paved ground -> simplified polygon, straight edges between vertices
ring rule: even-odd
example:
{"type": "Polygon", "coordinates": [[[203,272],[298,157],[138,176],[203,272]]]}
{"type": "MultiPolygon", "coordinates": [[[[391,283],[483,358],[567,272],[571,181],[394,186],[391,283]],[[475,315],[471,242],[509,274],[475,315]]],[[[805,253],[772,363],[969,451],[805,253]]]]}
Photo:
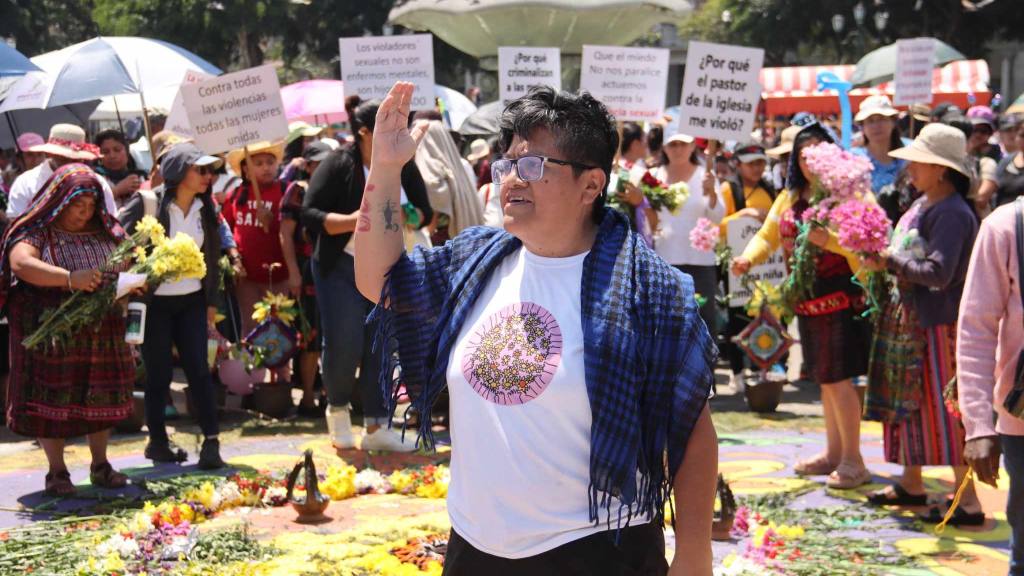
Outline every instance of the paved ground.
{"type": "MultiPolygon", "coordinates": [[[[739,497],[786,492],[803,492],[791,505],[794,509],[842,506],[863,506],[863,494],[899,472],[896,466],[883,462],[880,427],[869,423],[864,425],[864,451],[876,484],[856,492],[827,492],[822,485],[823,478],[800,479],[792,473],[792,463],[802,456],[820,450],[824,442],[817,391],[813,386],[787,386],[778,413],[759,417],[746,411],[742,396],[729,387],[727,375],[719,373],[718,396],[712,401],[720,439],[721,469],[739,497]]],[[[909,552],[940,552],[914,569],[900,574],[996,574],[1005,571],[1008,533],[1005,517],[1005,485],[1002,490],[984,489],[980,492],[990,519],[984,528],[969,531],[950,529],[940,538],[918,530],[909,512],[893,513],[896,520],[880,530],[852,525],[846,534],[863,534],[909,552]]],[[[83,488],[80,498],[58,502],[41,495],[46,461],[34,443],[3,432],[0,440],[0,527],[20,525],[51,516],[55,511],[100,510],[120,495],[83,488]]],[[[313,448],[320,462],[330,462],[338,458],[325,439],[323,422],[296,420],[268,421],[238,411],[225,414],[224,455],[233,465],[275,469],[290,466],[303,449],[313,448]]],[[[397,497],[364,497],[334,504],[334,522],[312,531],[321,535],[351,527],[358,520],[374,514],[422,514],[443,512],[442,501],[407,501],[397,497]]],[[[129,472],[135,479],[188,473],[193,467],[168,465],[153,467],[142,456],[143,434],[115,437],[110,456],[115,467],[129,472]]],[[[247,519],[266,538],[301,529],[287,521],[287,508],[272,512],[254,511],[247,519]]],[[[341,456],[359,468],[369,465],[385,468],[429,461],[444,461],[446,454],[395,459],[351,451],[341,456]]],[[[74,481],[86,482],[88,451],[82,442],[72,443],[68,459],[74,481]]],[[[946,469],[927,469],[928,489],[938,498],[951,491],[952,473],[946,469]]],[[[198,439],[196,428],[188,419],[176,422],[175,439],[195,455],[198,439]]],[[[729,554],[743,549],[743,541],[715,542],[715,557],[719,563],[729,554]]],[[[175,398],[183,404],[179,386],[175,398]]],[[[124,495],[140,490],[129,486],[124,495]]]]}

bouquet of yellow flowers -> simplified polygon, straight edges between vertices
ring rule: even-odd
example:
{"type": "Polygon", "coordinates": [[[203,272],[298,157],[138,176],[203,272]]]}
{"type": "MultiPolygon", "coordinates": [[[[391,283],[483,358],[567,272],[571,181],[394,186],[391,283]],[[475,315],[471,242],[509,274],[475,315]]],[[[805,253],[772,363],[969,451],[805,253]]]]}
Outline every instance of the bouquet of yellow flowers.
{"type": "MultiPolygon", "coordinates": [[[[146,285],[150,287],[187,278],[203,278],[206,273],[206,266],[202,253],[191,237],[180,233],[172,239],[168,239],[162,226],[154,217],[146,216],[137,225],[134,233],[119,245],[101,268],[105,276],[128,267],[126,272],[146,275],[146,285]]],[[[58,307],[41,314],[39,327],[21,343],[27,348],[34,349],[45,344],[55,347],[63,346],[85,328],[97,325],[116,303],[116,282],[107,282],[93,293],[75,292],[58,307]]]]}

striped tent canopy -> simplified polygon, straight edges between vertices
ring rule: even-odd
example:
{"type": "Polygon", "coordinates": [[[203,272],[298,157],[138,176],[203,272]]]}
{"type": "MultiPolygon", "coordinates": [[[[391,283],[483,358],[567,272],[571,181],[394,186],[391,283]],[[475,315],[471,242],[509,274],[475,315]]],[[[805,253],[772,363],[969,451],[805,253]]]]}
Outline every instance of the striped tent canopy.
{"type": "MultiPolygon", "coordinates": [[[[830,71],[842,79],[850,80],[856,67],[852,65],[835,65],[831,66],[811,66],[764,68],[761,73],[762,95],[766,116],[790,115],[802,111],[820,114],[839,114],[840,104],[835,91],[817,91],[816,79],[819,72],[830,71]]],[[[960,60],[936,69],[933,76],[933,99],[931,103],[951,102],[964,109],[974,105],[988,104],[991,98],[989,86],[990,76],[987,63],[983,60],[960,60]]],[[[851,103],[855,111],[861,100],[871,95],[886,94],[892,97],[894,90],[893,82],[887,82],[877,86],[853,89],[850,93],[851,103]]]]}

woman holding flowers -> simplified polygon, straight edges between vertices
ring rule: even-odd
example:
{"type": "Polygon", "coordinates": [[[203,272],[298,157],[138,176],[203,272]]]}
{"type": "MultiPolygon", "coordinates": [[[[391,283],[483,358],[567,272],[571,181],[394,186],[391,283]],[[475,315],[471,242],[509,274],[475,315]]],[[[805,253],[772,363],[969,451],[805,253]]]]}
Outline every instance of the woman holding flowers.
{"type": "MultiPolygon", "coordinates": [[[[749,217],[763,223],[772,206],[777,192],[765,176],[767,157],[764,147],[754,141],[738,146],[734,152],[736,160],[736,176],[721,183],[721,194],[725,207],[725,216],[721,221],[720,229],[722,238],[726,238],[730,223],[740,218],[749,217]]],[[[725,353],[729,361],[733,387],[740,390],[745,386],[744,369],[746,365],[747,357],[744,351],[732,341],[751,321],[743,306],[733,306],[728,308],[728,320],[725,330],[726,340],[725,353]]],[[[727,285],[727,290],[732,291],[739,287],[727,285]]]]}
{"type": "MultiPolygon", "coordinates": [[[[156,462],[184,462],[188,454],[169,440],[166,430],[164,410],[172,376],[172,346],[176,348],[186,375],[204,438],[198,462],[199,468],[212,469],[224,466],[219,453],[217,409],[207,357],[207,337],[215,322],[220,273],[221,245],[217,212],[209,191],[218,159],[204,155],[193,143],[183,142],[173,146],[162,158],[159,169],[167,187],[158,198],[157,219],[171,238],[182,232],[201,248],[206,274],[201,279],[189,278],[159,284],[149,302],[142,350],[147,374],[146,403],[146,419],[149,432],[149,442],[145,449],[145,457],[156,462]]],[[[137,195],[124,211],[125,225],[132,231],[144,213],[141,197],[137,195]]]]}
{"type": "MultiPolygon", "coordinates": [[[[794,309],[798,319],[803,354],[813,381],[821,386],[826,426],[827,449],[824,453],[798,463],[793,469],[800,475],[828,475],[827,485],[834,488],[854,488],[871,480],[860,453],[860,403],[851,379],[866,373],[868,339],[857,309],[862,299],[862,291],[850,279],[861,268],[861,260],[855,253],[840,246],[837,235],[826,228],[811,223],[822,204],[853,193],[847,189],[829,190],[819,183],[829,169],[830,159],[807,154],[821,143],[835,143],[831,131],[816,122],[803,128],[795,139],[786,189],[775,201],[764,224],[740,256],[733,260],[732,269],[737,276],[747,273],[752,265],[764,260],[782,244],[788,256],[795,252],[806,253],[810,243],[810,278],[794,309]],[[816,159],[817,173],[810,165],[816,159]]],[[[860,170],[864,178],[862,196],[870,197],[869,168],[863,165],[860,170]]],[[[791,276],[799,272],[791,257],[791,276]]],[[[847,153],[841,158],[848,162],[852,156],[847,153]]],[[[845,170],[842,165],[832,171],[845,170]]]]}
{"type": "Polygon", "coordinates": [[[655,251],[667,262],[693,278],[695,290],[705,298],[700,313],[711,334],[716,335],[717,306],[716,301],[717,270],[714,251],[702,251],[690,246],[689,233],[702,217],[717,224],[725,214],[724,204],[716,191],[714,175],[701,165],[694,138],[684,134],[675,134],[666,141],[661,150],[662,161],[654,176],[670,188],[681,188],[683,199],[678,209],[674,212],[664,208],[659,213],[659,232],[655,241],[655,251]]]}
{"type": "Polygon", "coordinates": [[[131,414],[135,367],[129,347],[124,341],[125,323],[119,307],[106,314],[95,330],[85,330],[64,346],[27,349],[20,342],[35,330],[43,311],[57,307],[75,291],[94,292],[106,279],[98,270],[125,236],[122,228],[106,210],[99,176],[84,164],[69,164],[56,170],[24,215],[16,219],[4,237],[2,258],[3,292],[7,292],[11,342],[11,369],[6,408],[7,426],[17,434],[37,438],[47,457],[46,493],[56,496],[68,496],[76,492],[63,457],[66,439],[86,434],[92,457],[90,478],[93,485],[114,489],[125,486],[127,477],[113,470],[105,454],[112,426],[131,414]]]}
{"type": "MultiPolygon", "coordinates": [[[[883,421],[886,461],[904,465],[904,473],[898,482],[868,496],[870,502],[881,505],[926,505],[926,496],[921,466],[953,465],[958,485],[968,471],[963,458],[964,432],[957,416],[943,400],[943,389],[955,373],[955,336],[959,305],[965,282],[971,250],[979,225],[968,197],[971,187],[965,137],[959,129],[940,124],[928,124],[910,146],[892,151],[890,156],[910,162],[908,169],[913,185],[924,193],[900,219],[889,248],[867,266],[888,271],[897,282],[875,332],[865,414],[867,419],[883,421]]],[[[955,525],[981,525],[985,518],[972,484],[963,494],[960,505],[950,522],[955,525]]],[[[939,521],[943,516],[935,509],[930,520],[939,521]]]]}

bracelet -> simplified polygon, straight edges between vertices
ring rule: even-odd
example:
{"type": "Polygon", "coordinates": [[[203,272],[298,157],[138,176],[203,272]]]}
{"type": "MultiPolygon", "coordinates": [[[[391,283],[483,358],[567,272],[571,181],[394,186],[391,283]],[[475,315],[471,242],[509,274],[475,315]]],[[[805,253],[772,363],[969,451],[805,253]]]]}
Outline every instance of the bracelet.
{"type": "Polygon", "coordinates": [[[68,291],[72,291],[74,290],[72,286],[71,279],[71,271],[67,270],[67,287],[68,291]]]}

